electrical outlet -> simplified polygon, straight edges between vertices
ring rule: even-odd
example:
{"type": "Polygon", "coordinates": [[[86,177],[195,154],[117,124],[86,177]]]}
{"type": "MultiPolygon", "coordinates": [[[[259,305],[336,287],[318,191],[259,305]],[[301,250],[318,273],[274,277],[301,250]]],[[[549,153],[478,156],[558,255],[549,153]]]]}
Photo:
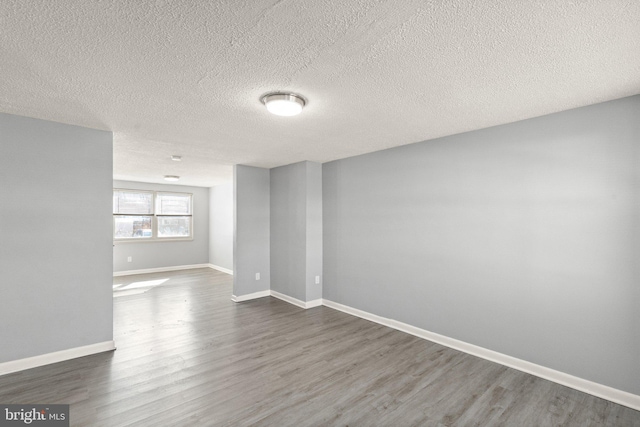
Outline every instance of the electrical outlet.
{"type": "Polygon", "coordinates": [[[132,256],[128,256],[127,261],[128,262],[132,262],[132,256]]]}
{"type": "Polygon", "coordinates": [[[260,280],[260,273],[256,273],[255,276],[256,280],[260,280]]]}
{"type": "Polygon", "coordinates": [[[315,276],[315,284],[320,284],[320,276],[315,276]]]}

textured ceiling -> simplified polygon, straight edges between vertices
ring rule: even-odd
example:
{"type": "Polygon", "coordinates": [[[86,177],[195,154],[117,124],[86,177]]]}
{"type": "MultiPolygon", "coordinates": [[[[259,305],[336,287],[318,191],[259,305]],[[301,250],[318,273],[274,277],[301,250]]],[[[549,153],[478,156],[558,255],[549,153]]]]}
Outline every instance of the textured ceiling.
{"type": "Polygon", "coordinates": [[[270,167],[306,160],[321,162],[509,122],[640,93],[640,0],[473,1],[267,0],[193,1],[1,0],[0,5],[0,111],[114,131],[114,177],[160,183],[164,174],[182,175],[181,185],[211,186],[230,180],[233,163],[270,167]],[[276,90],[300,92],[310,101],[301,115],[291,118],[270,115],[258,100],[264,93],[276,90]],[[181,164],[170,160],[171,153],[184,156],[181,164]]]}

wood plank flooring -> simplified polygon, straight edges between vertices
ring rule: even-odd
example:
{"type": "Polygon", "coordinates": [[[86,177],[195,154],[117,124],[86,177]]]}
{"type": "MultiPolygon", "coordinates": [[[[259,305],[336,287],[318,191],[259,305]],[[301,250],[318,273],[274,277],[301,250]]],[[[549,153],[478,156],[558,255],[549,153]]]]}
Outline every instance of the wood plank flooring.
{"type": "Polygon", "coordinates": [[[639,412],[485,360],[481,359],[324,307],[305,310],[271,297],[240,303],[231,303],[232,277],[209,268],[113,278],[119,289],[114,305],[116,351],[81,358],[0,377],[0,403],[71,403],[71,425],[78,426],[507,426],[640,426],[639,412]]]}

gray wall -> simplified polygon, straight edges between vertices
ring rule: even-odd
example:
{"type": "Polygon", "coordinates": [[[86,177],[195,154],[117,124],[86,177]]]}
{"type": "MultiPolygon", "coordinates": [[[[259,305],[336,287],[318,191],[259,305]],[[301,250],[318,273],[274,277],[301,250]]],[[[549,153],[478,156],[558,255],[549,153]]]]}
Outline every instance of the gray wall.
{"type": "Polygon", "coordinates": [[[324,298],[636,394],[640,394],[640,308],[640,264],[637,259],[640,252],[640,95],[533,119],[323,164],[324,242],[324,298]]]}
{"type": "Polygon", "coordinates": [[[294,164],[270,169],[271,181],[271,280],[271,289],[306,302],[306,162],[301,162],[294,164]]]}
{"type": "Polygon", "coordinates": [[[225,184],[209,188],[209,199],[210,203],[209,210],[210,214],[209,241],[209,263],[221,267],[231,270],[233,269],[233,184],[225,184]]]}
{"type": "MultiPolygon", "coordinates": [[[[138,241],[134,242],[116,241],[113,248],[113,272],[168,267],[209,263],[209,188],[124,181],[113,180],[113,188],[193,193],[193,230],[194,236],[193,240],[187,241],[142,242],[138,241]],[[128,256],[132,256],[132,262],[127,262],[128,256]]],[[[113,208],[109,208],[110,213],[113,208]]]]}
{"type": "Polygon", "coordinates": [[[0,113],[0,183],[0,240],[0,363],[112,340],[112,242],[111,231],[112,133],[0,113]]]}
{"type": "Polygon", "coordinates": [[[316,300],[322,298],[323,242],[322,189],[322,164],[307,161],[306,163],[306,277],[306,293],[307,301],[316,300]],[[320,276],[320,283],[316,285],[315,280],[315,276],[320,276]]]}
{"type": "Polygon", "coordinates": [[[233,295],[240,296],[270,289],[270,175],[268,169],[238,165],[234,167],[234,188],[233,192],[234,204],[234,236],[233,253],[234,286],[233,295]],[[256,281],[255,273],[260,273],[261,279],[256,281]]]}
{"type": "Polygon", "coordinates": [[[306,161],[271,169],[271,289],[303,301],[310,301],[322,297],[322,284],[315,284],[315,276],[322,276],[322,165],[306,161]]]}

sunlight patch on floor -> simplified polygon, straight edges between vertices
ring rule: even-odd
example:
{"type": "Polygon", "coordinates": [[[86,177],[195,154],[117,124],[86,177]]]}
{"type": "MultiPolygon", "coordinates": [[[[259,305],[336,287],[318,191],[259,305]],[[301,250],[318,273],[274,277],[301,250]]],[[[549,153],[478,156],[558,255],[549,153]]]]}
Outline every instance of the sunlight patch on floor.
{"type": "Polygon", "coordinates": [[[151,289],[165,283],[170,280],[167,278],[165,279],[150,280],[144,281],[135,282],[128,284],[114,284],[112,288],[114,293],[114,297],[130,295],[139,294],[146,292],[151,289]]]}

